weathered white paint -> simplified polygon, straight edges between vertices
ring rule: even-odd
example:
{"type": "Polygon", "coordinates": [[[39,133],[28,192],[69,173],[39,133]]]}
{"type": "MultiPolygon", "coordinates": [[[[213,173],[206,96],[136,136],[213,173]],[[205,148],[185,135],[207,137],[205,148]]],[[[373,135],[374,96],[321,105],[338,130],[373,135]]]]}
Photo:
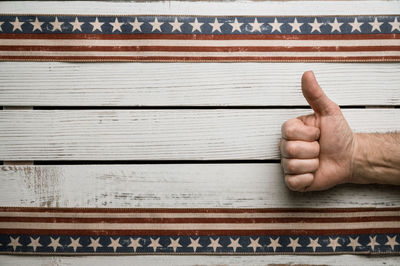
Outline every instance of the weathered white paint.
{"type": "Polygon", "coordinates": [[[144,1],[136,2],[98,2],[94,5],[91,1],[78,1],[73,4],[69,2],[47,1],[32,1],[20,2],[6,1],[0,3],[0,9],[2,13],[24,13],[33,14],[37,13],[52,14],[108,14],[112,15],[117,14],[162,14],[177,15],[181,14],[186,15],[253,15],[266,16],[270,15],[274,16],[285,15],[340,15],[398,14],[400,11],[400,6],[398,1],[268,1],[268,3],[260,1],[165,1],[153,2],[150,4],[144,1]]]}
{"type": "Polygon", "coordinates": [[[329,96],[340,105],[400,105],[400,64],[371,64],[351,63],[347,64],[321,63],[237,63],[233,64],[215,63],[192,64],[188,63],[125,63],[121,64],[109,63],[100,64],[96,63],[81,64],[75,63],[43,62],[0,62],[0,105],[10,106],[169,106],[286,106],[307,104],[302,95],[300,83],[302,73],[307,70],[314,70],[319,82],[329,96]]]}
{"type": "MultiPolygon", "coordinates": [[[[399,64],[239,64],[173,64],[75,64],[53,63],[0,63],[0,104],[15,105],[106,105],[110,106],[171,105],[305,105],[299,90],[299,79],[301,72],[307,69],[314,69],[322,85],[332,99],[343,105],[399,105],[399,64]],[[142,74],[141,80],[131,74],[142,74]],[[175,71],[166,69],[172,66],[176,67],[175,71]],[[183,74],[182,78],[173,73],[183,74]]],[[[4,166],[0,172],[0,205],[28,206],[101,207],[289,207],[297,206],[318,207],[399,206],[399,191],[397,187],[372,186],[344,186],[323,192],[302,194],[287,191],[282,181],[279,165],[262,164],[180,165],[132,165],[44,166],[31,168],[4,166]]],[[[344,1],[248,2],[166,2],[140,3],[72,2],[11,2],[0,2],[0,13],[136,14],[254,15],[393,14],[400,13],[400,1],[344,1]]],[[[0,256],[0,265],[96,265],[107,264],[130,265],[220,265],[311,264],[346,265],[398,265],[398,257],[332,256],[168,256],[58,257],[0,256]]],[[[365,110],[358,110],[365,113],[353,119],[361,119],[359,126],[370,130],[376,120],[392,121],[392,130],[398,129],[398,116],[372,115],[365,110]]],[[[61,133],[55,136],[57,140],[74,141],[61,133]]],[[[154,121],[144,120],[149,130],[157,127],[154,121]]],[[[42,121],[50,133],[54,133],[51,124],[42,121]]],[[[271,132],[275,132],[282,121],[276,121],[271,132]]],[[[196,149],[200,147],[195,140],[187,139],[196,149]]],[[[98,139],[107,139],[107,132],[103,131],[98,139]]],[[[18,125],[15,121],[10,121],[8,129],[18,125]]],[[[74,136],[75,128],[69,128],[67,133],[74,136]]],[[[391,129],[389,124],[377,130],[391,129]]],[[[68,117],[64,117],[64,125],[68,126],[68,117]]],[[[175,150],[171,156],[179,155],[179,150],[175,150]]],[[[287,110],[278,110],[286,116],[287,110]]],[[[210,123],[216,123],[216,119],[210,119],[210,123]]],[[[234,153],[244,155],[242,150],[234,153]]],[[[85,130],[80,133],[93,133],[85,130]]],[[[153,148],[149,153],[158,151],[153,148]]],[[[0,126],[2,135],[4,127],[0,126]]]]}
{"type": "Polygon", "coordinates": [[[400,192],[399,187],[392,186],[372,185],[365,186],[357,185],[348,185],[321,192],[305,193],[291,192],[284,184],[280,164],[270,164],[252,163],[250,164],[148,164],[126,165],[69,165],[13,166],[9,165],[0,167],[0,201],[2,206],[59,207],[109,207],[118,208],[122,207],[153,208],[275,208],[303,207],[371,207],[400,206],[400,192]]]}
{"type": "Polygon", "coordinates": [[[382,265],[389,266],[398,265],[399,256],[363,256],[345,255],[323,256],[306,256],[300,255],[292,256],[288,255],[258,256],[170,256],[108,256],[86,257],[70,257],[66,256],[62,257],[40,256],[42,257],[22,256],[4,256],[0,257],[2,266],[29,265],[35,266],[40,265],[52,266],[71,265],[84,265],[88,266],[109,265],[127,266],[136,265],[172,265],[176,266],[221,265],[252,265],[256,266],[267,265],[275,266],[306,265],[327,265],[338,266],[349,265],[378,266],[382,265]]]}
{"type": "MultiPolygon", "coordinates": [[[[14,110],[0,110],[0,160],[10,161],[23,160],[27,161],[36,160],[169,160],[268,159],[279,159],[278,143],[281,132],[281,125],[285,120],[311,112],[307,109],[302,110],[288,109],[238,109],[202,110],[180,109],[182,110],[14,110]]],[[[382,132],[400,130],[400,109],[345,109],[344,113],[353,129],[359,132],[382,132]]]]}

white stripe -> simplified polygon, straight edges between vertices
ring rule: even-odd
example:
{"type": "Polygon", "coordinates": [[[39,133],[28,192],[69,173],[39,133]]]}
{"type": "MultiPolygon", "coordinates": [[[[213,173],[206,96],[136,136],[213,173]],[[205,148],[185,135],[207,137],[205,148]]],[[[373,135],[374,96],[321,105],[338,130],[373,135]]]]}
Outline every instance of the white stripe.
{"type": "Polygon", "coordinates": [[[219,213],[57,213],[35,212],[0,212],[0,217],[33,217],[77,218],[296,218],[300,217],[307,218],[338,218],[342,217],[346,218],[359,217],[375,217],[396,216],[400,216],[400,211],[375,211],[369,212],[348,212],[326,213],[299,212],[295,213],[219,213]]]}
{"type": "Polygon", "coordinates": [[[157,39],[121,40],[91,40],[83,39],[84,40],[75,39],[0,39],[0,45],[6,45],[11,46],[20,45],[29,46],[27,45],[46,46],[197,46],[215,46],[219,47],[256,46],[265,46],[278,47],[282,46],[299,47],[332,46],[400,46],[400,39],[382,39],[360,40],[175,40],[157,39]]]}
{"type": "Polygon", "coordinates": [[[400,221],[378,221],[374,222],[336,223],[42,223],[20,222],[0,222],[0,229],[39,229],[62,230],[306,230],[321,229],[325,230],[342,229],[356,229],[389,228],[400,228],[400,221]]]}
{"type": "Polygon", "coordinates": [[[334,57],[350,57],[355,56],[359,57],[366,56],[400,56],[400,51],[396,51],[356,52],[161,52],[157,51],[145,52],[99,52],[77,51],[71,52],[49,51],[0,51],[0,56],[91,56],[112,57],[116,56],[125,57],[141,57],[152,56],[175,57],[218,57],[222,58],[227,57],[246,57],[250,56],[257,57],[294,57],[298,56],[305,57],[317,57],[321,56],[334,57]]]}

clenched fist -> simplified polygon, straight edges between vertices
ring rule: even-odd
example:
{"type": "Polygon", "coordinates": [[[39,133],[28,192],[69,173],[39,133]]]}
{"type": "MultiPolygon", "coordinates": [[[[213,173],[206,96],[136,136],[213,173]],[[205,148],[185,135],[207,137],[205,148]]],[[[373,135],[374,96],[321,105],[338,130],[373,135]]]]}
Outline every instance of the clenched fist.
{"type": "Polygon", "coordinates": [[[302,79],[302,92],[307,101],[314,111],[314,114],[310,115],[302,116],[288,120],[282,126],[282,138],[280,144],[280,149],[282,158],[281,162],[284,172],[286,185],[292,190],[301,191],[323,190],[342,183],[349,182],[352,177],[352,159],[355,147],[355,136],[345,119],[338,105],[329,99],[318,84],[313,73],[309,71],[303,74],[302,79]]]}

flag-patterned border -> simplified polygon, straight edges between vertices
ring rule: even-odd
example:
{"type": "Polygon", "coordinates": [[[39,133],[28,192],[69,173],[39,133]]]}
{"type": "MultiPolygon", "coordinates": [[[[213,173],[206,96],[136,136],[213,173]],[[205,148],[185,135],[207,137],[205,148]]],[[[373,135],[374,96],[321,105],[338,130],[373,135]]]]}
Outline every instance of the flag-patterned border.
{"type": "Polygon", "coordinates": [[[93,208],[22,208],[2,207],[0,211],[0,254],[133,254],[306,254],[400,254],[400,208],[306,209],[115,209],[93,208]]]}
{"type": "Polygon", "coordinates": [[[92,15],[18,15],[2,14],[0,18],[0,60],[41,61],[111,61],[212,62],[249,61],[272,62],[276,61],[287,62],[349,62],[400,61],[400,15],[325,16],[270,16],[266,17],[232,16],[197,16],[145,15],[112,16],[92,15]]]}

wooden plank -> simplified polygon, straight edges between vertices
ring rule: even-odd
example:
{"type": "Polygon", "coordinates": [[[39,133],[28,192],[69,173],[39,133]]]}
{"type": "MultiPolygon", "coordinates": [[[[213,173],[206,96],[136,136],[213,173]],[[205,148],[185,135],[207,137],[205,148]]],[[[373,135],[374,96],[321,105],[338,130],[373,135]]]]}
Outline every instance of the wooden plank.
{"type": "Polygon", "coordinates": [[[330,190],[321,192],[304,193],[292,192],[285,186],[280,164],[248,163],[246,164],[175,164],[95,165],[74,165],[0,166],[0,205],[9,206],[42,207],[107,207],[118,208],[125,207],[148,208],[274,208],[313,207],[371,207],[400,206],[400,189],[395,186],[369,185],[352,185],[340,186],[330,190]]]}
{"type": "MultiPolygon", "coordinates": [[[[50,110],[16,111],[6,110],[0,111],[0,160],[8,161],[55,160],[221,160],[279,159],[278,142],[280,137],[281,125],[285,120],[303,114],[311,113],[308,109],[261,109],[173,110],[50,110]]],[[[345,109],[344,113],[353,129],[360,132],[382,132],[400,130],[400,109],[345,109]]]]}
{"type": "Polygon", "coordinates": [[[400,105],[400,64],[374,64],[292,63],[241,63],[231,64],[209,63],[198,64],[182,63],[169,64],[157,63],[152,64],[134,63],[114,64],[116,63],[92,64],[45,62],[38,63],[20,62],[0,62],[0,105],[9,106],[22,106],[26,105],[43,106],[236,106],[286,106],[307,104],[302,95],[300,85],[301,74],[306,70],[313,69],[321,85],[329,96],[340,105],[400,105]]]}
{"type": "Polygon", "coordinates": [[[85,265],[89,266],[106,265],[117,265],[121,266],[140,265],[170,265],[179,266],[212,265],[255,265],[253,266],[264,265],[276,266],[327,265],[337,266],[348,265],[378,266],[383,265],[387,266],[398,265],[398,256],[358,256],[354,255],[312,256],[299,255],[295,256],[286,255],[260,256],[169,256],[115,256],[67,257],[69,256],[59,257],[43,256],[34,258],[31,256],[2,256],[1,261],[3,266],[27,265],[49,265],[53,266],[68,265],[85,265]]]}
{"type": "Polygon", "coordinates": [[[355,13],[360,15],[381,14],[399,14],[400,8],[398,1],[338,1],[322,1],[271,1],[266,2],[258,1],[238,1],[232,2],[216,1],[212,2],[206,1],[183,1],[153,2],[149,4],[144,1],[124,3],[122,2],[98,2],[94,5],[87,1],[76,1],[73,5],[67,1],[66,2],[50,1],[43,2],[27,1],[25,3],[9,1],[0,2],[0,8],[3,13],[23,13],[34,14],[39,12],[45,14],[154,14],[165,14],[176,15],[180,14],[207,15],[256,15],[263,16],[272,15],[272,16],[285,15],[354,15],[355,13]]]}
{"type": "MultiPolygon", "coordinates": [[[[3,164],[6,165],[33,165],[33,161],[3,161],[3,164]]],[[[17,106],[13,107],[5,106],[4,105],[3,110],[33,110],[33,107],[29,106],[17,106]]]]}

